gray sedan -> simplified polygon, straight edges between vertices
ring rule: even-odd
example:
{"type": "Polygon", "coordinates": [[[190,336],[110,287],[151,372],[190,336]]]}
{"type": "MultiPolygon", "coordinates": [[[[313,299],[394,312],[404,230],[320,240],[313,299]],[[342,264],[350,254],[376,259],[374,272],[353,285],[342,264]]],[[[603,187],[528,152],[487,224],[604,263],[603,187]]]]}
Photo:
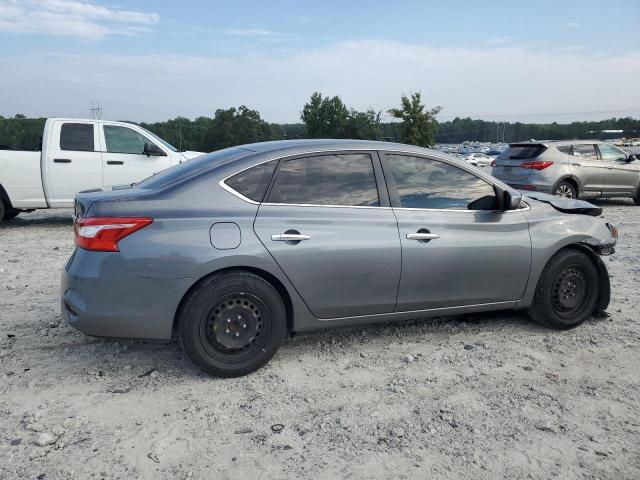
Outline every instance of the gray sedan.
{"type": "Polygon", "coordinates": [[[64,269],[61,292],[63,314],[67,322],[88,335],[161,340],[177,337],[193,362],[212,375],[230,377],[255,371],[273,356],[287,332],[443,315],[525,308],[537,322],[559,329],[573,328],[609,305],[609,280],[602,256],[612,253],[618,232],[600,216],[601,209],[588,203],[537,193],[522,197],[517,191],[462,161],[435,151],[406,145],[363,141],[306,140],[259,143],[221,150],[178,165],[128,188],[80,193],[76,199],[75,235],[77,248],[64,269]]]}

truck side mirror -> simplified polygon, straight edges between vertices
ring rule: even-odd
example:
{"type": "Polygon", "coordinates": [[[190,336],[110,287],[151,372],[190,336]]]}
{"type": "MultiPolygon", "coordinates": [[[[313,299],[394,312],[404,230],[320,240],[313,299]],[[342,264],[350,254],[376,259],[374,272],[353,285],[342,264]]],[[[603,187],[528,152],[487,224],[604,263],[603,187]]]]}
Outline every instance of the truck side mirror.
{"type": "Polygon", "coordinates": [[[166,153],[159,147],[154,143],[149,142],[145,142],[144,146],[143,153],[144,154],[148,156],[166,156],[166,153]]]}

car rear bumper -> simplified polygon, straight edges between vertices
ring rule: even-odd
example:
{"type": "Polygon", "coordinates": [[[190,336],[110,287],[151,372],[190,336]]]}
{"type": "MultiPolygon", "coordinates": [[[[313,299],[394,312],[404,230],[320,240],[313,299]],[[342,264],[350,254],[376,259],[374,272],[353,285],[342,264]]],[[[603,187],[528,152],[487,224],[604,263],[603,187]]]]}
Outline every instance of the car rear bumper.
{"type": "Polygon", "coordinates": [[[192,278],[145,278],[133,274],[125,268],[117,268],[123,261],[115,257],[119,253],[93,252],[77,249],[67,265],[61,279],[61,306],[62,316],[69,325],[90,336],[155,340],[167,340],[171,338],[175,312],[182,298],[193,282],[192,278]]]}
{"type": "Polygon", "coordinates": [[[501,179],[500,177],[495,177],[497,178],[511,187],[518,190],[530,191],[534,191],[546,193],[552,193],[554,185],[540,182],[532,181],[532,179],[518,181],[514,180],[501,179]]]}

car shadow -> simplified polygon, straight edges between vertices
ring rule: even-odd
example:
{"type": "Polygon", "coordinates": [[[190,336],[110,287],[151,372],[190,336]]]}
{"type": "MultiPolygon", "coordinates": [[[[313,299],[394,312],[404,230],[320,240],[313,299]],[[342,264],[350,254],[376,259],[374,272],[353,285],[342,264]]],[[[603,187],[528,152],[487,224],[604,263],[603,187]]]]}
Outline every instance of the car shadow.
{"type": "Polygon", "coordinates": [[[19,216],[11,220],[2,222],[0,224],[0,229],[23,228],[29,226],[53,227],[66,226],[73,226],[73,220],[72,216],[68,214],[64,215],[30,216],[28,214],[23,217],[19,216]]]}
{"type": "Polygon", "coordinates": [[[636,207],[636,206],[633,200],[629,198],[612,198],[610,199],[587,199],[588,202],[596,205],[605,207],[608,206],[623,206],[636,207]]]}

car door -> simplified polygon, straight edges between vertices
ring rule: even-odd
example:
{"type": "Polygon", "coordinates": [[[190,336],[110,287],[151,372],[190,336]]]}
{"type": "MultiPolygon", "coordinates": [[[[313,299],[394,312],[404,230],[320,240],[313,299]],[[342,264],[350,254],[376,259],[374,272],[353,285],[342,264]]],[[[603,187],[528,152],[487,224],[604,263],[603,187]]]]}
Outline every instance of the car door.
{"type": "Polygon", "coordinates": [[[594,144],[573,144],[571,151],[573,157],[571,161],[571,167],[572,171],[580,183],[580,190],[579,195],[584,196],[596,197],[601,195],[604,179],[605,165],[600,159],[594,144]]]}
{"type": "Polygon", "coordinates": [[[610,145],[602,143],[597,145],[604,168],[603,195],[632,194],[636,191],[638,183],[638,165],[636,161],[627,161],[627,154],[623,151],[610,145]]]}
{"type": "Polygon", "coordinates": [[[56,121],[53,126],[51,138],[45,158],[47,165],[48,180],[47,199],[49,206],[53,207],[72,206],[75,194],[80,191],[102,187],[102,170],[100,148],[96,125],[89,121],[85,122],[84,121],[56,121]]]}
{"type": "Polygon", "coordinates": [[[389,204],[377,155],[370,152],[346,152],[289,158],[280,160],[265,201],[260,205],[254,224],[255,232],[292,283],[311,311],[317,318],[335,318],[392,312],[395,306],[401,263],[397,223],[389,204]]]}
{"type": "Polygon", "coordinates": [[[469,170],[444,160],[414,155],[384,153],[382,159],[391,201],[398,222],[402,251],[402,269],[396,311],[408,311],[471,305],[489,304],[515,301],[522,297],[528,280],[531,258],[531,244],[527,220],[523,211],[469,210],[468,203],[485,196],[495,197],[494,187],[490,183],[469,170]]]}
{"type": "Polygon", "coordinates": [[[105,149],[102,155],[104,174],[104,186],[124,185],[140,181],[171,166],[171,160],[166,151],[155,142],[133,128],[120,125],[102,124],[105,149]],[[149,143],[157,146],[162,155],[148,155],[144,153],[145,143],[149,143]]]}

